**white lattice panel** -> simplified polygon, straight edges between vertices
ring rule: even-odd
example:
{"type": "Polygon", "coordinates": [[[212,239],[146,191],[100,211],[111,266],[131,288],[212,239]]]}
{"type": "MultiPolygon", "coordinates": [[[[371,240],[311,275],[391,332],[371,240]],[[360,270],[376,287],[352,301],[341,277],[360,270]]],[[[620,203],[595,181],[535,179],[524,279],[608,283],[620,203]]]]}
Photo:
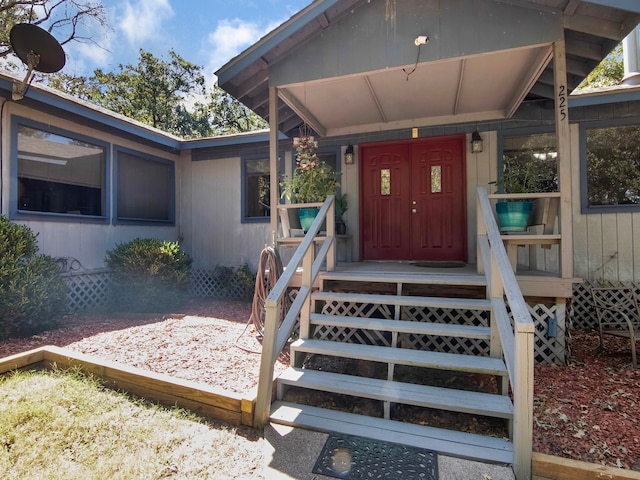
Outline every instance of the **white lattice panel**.
{"type": "Polygon", "coordinates": [[[110,273],[106,270],[77,272],[62,274],[69,288],[68,297],[68,311],[73,312],[89,310],[95,309],[104,306],[108,303],[111,280],[110,273]]]}
{"type": "Polygon", "coordinates": [[[237,282],[230,281],[230,279],[215,274],[215,270],[207,270],[197,269],[192,271],[191,276],[191,294],[197,297],[210,297],[220,299],[231,300],[252,298],[253,294],[253,289],[250,293],[245,286],[237,282]]]}

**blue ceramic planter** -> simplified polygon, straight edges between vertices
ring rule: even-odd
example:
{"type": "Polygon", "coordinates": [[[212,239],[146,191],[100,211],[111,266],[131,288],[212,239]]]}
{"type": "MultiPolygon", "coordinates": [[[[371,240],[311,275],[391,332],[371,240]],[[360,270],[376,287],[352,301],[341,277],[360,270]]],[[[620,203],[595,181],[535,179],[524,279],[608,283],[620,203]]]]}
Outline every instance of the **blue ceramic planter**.
{"type": "Polygon", "coordinates": [[[311,208],[302,208],[298,209],[298,214],[300,222],[301,227],[305,233],[308,231],[316,217],[320,209],[316,207],[311,208]]]}
{"type": "Polygon", "coordinates": [[[496,204],[496,211],[498,215],[498,219],[500,226],[500,230],[503,232],[516,232],[526,230],[532,209],[532,201],[510,201],[508,202],[500,202],[496,204]]]}

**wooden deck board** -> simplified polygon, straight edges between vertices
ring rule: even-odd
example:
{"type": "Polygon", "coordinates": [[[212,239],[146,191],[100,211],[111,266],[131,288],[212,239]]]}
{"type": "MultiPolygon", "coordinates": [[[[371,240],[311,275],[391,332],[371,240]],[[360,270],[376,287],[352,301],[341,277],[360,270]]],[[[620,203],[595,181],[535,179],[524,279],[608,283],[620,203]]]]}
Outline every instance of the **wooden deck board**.
{"type": "Polygon", "coordinates": [[[337,432],[422,448],[428,448],[437,452],[459,457],[504,463],[511,463],[513,459],[512,443],[504,439],[411,424],[378,418],[281,402],[277,402],[273,405],[271,420],[276,423],[301,427],[324,432],[337,432]]]}
{"type": "Polygon", "coordinates": [[[491,308],[490,301],[486,299],[477,299],[434,297],[405,296],[391,295],[375,295],[363,293],[321,292],[316,292],[312,295],[314,300],[321,300],[331,302],[341,302],[364,303],[407,306],[439,308],[452,309],[462,309],[487,311],[491,308]]]}
{"type": "Polygon", "coordinates": [[[303,352],[388,363],[447,370],[455,370],[492,375],[506,375],[506,368],[504,362],[500,359],[474,356],[396,348],[316,340],[306,340],[300,339],[291,344],[291,352],[303,352]]]}
{"type": "Polygon", "coordinates": [[[281,374],[278,378],[279,383],[305,388],[378,400],[437,409],[446,409],[459,412],[503,418],[511,418],[513,414],[513,405],[508,396],[438,387],[413,384],[319,371],[296,368],[290,368],[281,374]]]}

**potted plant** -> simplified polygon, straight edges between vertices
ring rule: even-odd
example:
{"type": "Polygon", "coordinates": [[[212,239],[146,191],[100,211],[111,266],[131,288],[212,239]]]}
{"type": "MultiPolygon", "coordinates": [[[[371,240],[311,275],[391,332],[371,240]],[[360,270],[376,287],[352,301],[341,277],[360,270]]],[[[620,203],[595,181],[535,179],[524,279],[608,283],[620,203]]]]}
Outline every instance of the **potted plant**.
{"type": "MultiPolygon", "coordinates": [[[[513,194],[520,193],[531,193],[547,191],[554,191],[556,183],[555,176],[555,164],[551,172],[550,163],[539,161],[529,155],[522,158],[518,155],[510,156],[504,155],[503,160],[503,171],[499,181],[491,182],[499,187],[501,193],[513,194]]],[[[496,205],[496,209],[501,232],[516,232],[526,230],[533,205],[533,201],[525,199],[517,199],[499,201],[496,205]]]]}
{"type": "MultiPolygon", "coordinates": [[[[282,197],[287,199],[291,203],[317,203],[324,202],[327,196],[335,193],[340,185],[338,181],[339,175],[330,165],[319,159],[316,154],[317,144],[313,136],[304,136],[299,138],[296,148],[296,165],[291,180],[285,174],[280,184],[282,191],[282,197]]],[[[315,208],[302,208],[298,210],[301,226],[306,233],[319,209],[315,208]]]]}
{"type": "Polygon", "coordinates": [[[335,204],[336,234],[341,235],[346,234],[346,225],[343,216],[348,209],[347,193],[337,196],[336,195],[335,204]]]}

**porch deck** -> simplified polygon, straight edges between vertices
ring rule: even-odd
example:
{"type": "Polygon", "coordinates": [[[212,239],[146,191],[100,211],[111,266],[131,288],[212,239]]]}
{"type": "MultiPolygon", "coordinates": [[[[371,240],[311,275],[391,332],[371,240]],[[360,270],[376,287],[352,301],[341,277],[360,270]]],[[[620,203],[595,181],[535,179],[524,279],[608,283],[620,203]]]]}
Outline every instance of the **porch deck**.
{"type": "MultiPolygon", "coordinates": [[[[388,261],[382,262],[367,261],[363,262],[353,262],[337,263],[335,270],[331,272],[321,272],[314,286],[319,287],[321,281],[329,279],[340,279],[345,282],[351,279],[361,280],[368,275],[375,276],[388,276],[390,284],[400,281],[409,283],[416,282],[421,276],[431,284],[438,283],[438,278],[442,278],[442,283],[449,285],[453,279],[460,284],[480,287],[485,286],[485,275],[477,272],[477,265],[469,263],[459,267],[443,266],[424,266],[419,262],[400,262],[388,261]]],[[[579,278],[561,278],[557,275],[537,270],[527,270],[523,267],[515,274],[525,299],[539,300],[543,302],[550,302],[563,301],[573,296],[573,285],[584,281],[579,278]]],[[[292,286],[300,286],[301,269],[299,269],[293,280],[292,286]]]]}

